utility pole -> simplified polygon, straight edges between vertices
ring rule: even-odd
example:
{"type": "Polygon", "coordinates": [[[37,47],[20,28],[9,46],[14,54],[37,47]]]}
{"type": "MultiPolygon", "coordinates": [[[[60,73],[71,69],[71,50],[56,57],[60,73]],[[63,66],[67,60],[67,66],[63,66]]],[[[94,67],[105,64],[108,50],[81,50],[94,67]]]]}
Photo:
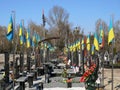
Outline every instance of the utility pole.
{"type": "Polygon", "coordinates": [[[84,28],[82,31],[82,35],[81,48],[81,54],[82,66],[82,74],[84,74],[84,55],[85,51],[84,53],[85,49],[85,47],[84,40],[85,42],[84,37],[85,39],[84,34],[84,28]]]}

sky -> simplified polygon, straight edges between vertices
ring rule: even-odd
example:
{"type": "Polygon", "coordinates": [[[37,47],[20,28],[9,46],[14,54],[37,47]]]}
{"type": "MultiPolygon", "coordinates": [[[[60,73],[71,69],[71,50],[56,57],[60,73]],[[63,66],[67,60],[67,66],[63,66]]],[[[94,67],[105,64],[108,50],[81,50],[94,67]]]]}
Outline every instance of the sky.
{"type": "Polygon", "coordinates": [[[72,23],[73,27],[72,29],[74,29],[74,27],[79,26],[83,29],[85,30],[83,31],[87,34],[90,32],[94,32],[95,30],[95,24],[98,19],[102,19],[103,20],[109,25],[110,19],[112,14],[114,17],[114,21],[120,20],[120,0],[0,0],[0,25],[3,26],[8,26],[10,18],[12,11],[16,11],[15,12],[16,19],[15,17],[16,24],[19,24],[22,19],[24,19],[24,23],[27,28],[28,21],[29,23],[32,19],[32,21],[39,25],[40,24],[41,26],[42,22],[42,10],[44,9],[45,16],[48,16],[49,10],[56,6],[56,5],[61,7],[65,9],[69,14],[69,22],[72,23]]]}

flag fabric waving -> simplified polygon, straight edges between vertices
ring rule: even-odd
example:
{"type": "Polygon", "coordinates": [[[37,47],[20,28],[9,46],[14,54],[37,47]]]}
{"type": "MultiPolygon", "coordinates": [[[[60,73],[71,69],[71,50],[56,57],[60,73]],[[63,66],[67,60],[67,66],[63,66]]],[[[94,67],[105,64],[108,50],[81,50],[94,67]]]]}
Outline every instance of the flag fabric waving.
{"type": "Polygon", "coordinates": [[[6,37],[10,42],[13,38],[13,24],[12,15],[10,18],[9,26],[8,24],[8,29],[6,37]]]}
{"type": "Polygon", "coordinates": [[[34,34],[32,38],[32,46],[35,47],[37,43],[36,36],[36,32],[34,32],[34,34]]]}
{"type": "Polygon", "coordinates": [[[99,40],[99,44],[100,48],[103,48],[104,46],[104,32],[101,24],[100,26],[100,33],[99,40]]]}
{"type": "Polygon", "coordinates": [[[90,51],[90,35],[88,35],[87,38],[87,43],[86,41],[87,46],[87,50],[90,51]]]}
{"type": "Polygon", "coordinates": [[[44,26],[45,26],[45,22],[46,22],[44,13],[44,9],[42,12],[42,13],[43,25],[44,26]]]}
{"type": "Polygon", "coordinates": [[[20,45],[23,45],[24,41],[24,37],[22,36],[20,36],[20,45]]]}
{"type": "Polygon", "coordinates": [[[91,53],[93,56],[94,52],[94,45],[92,43],[91,53]]]}
{"type": "Polygon", "coordinates": [[[81,43],[82,46],[82,50],[84,50],[84,38],[83,36],[81,43]]]}
{"type": "Polygon", "coordinates": [[[20,36],[22,36],[22,23],[20,23],[19,35],[20,36]]]}
{"type": "Polygon", "coordinates": [[[20,41],[20,45],[23,45],[24,41],[23,31],[22,24],[21,22],[20,25],[19,33],[20,41]]]}
{"type": "Polygon", "coordinates": [[[99,51],[99,45],[97,33],[95,33],[94,36],[94,45],[96,50],[99,51]]]}
{"type": "Polygon", "coordinates": [[[29,48],[31,43],[30,36],[30,30],[28,28],[26,37],[27,43],[27,48],[29,48]]]}
{"type": "Polygon", "coordinates": [[[115,38],[114,33],[112,22],[112,20],[110,20],[109,30],[108,35],[108,44],[112,43],[113,39],[115,38]]]}

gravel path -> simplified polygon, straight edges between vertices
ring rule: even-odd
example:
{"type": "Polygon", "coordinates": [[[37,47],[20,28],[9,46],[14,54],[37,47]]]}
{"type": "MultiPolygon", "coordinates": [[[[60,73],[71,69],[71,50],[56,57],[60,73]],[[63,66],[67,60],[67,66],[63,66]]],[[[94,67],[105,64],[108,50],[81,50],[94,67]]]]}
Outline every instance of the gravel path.
{"type": "MultiPolygon", "coordinates": [[[[62,87],[66,88],[67,87],[67,83],[64,82],[62,77],[53,77],[51,78],[50,79],[50,83],[45,83],[44,86],[46,88],[58,87],[62,87]]],[[[72,87],[84,87],[84,83],[79,83],[79,79],[81,79],[79,77],[75,77],[74,79],[73,77],[74,82],[75,82],[77,83],[72,83],[72,87]]]]}
{"type": "Polygon", "coordinates": [[[61,88],[57,87],[55,88],[46,88],[43,90],[85,90],[85,88],[83,87],[78,87],[66,88],[61,88]]]}

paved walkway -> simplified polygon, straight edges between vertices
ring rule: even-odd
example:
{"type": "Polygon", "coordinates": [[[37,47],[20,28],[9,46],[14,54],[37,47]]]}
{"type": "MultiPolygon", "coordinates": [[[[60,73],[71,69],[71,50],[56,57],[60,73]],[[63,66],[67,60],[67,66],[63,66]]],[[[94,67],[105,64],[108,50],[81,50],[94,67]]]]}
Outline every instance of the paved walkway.
{"type": "MultiPolygon", "coordinates": [[[[63,79],[61,77],[57,77],[51,78],[51,83],[45,83],[45,79],[44,76],[40,76],[39,78],[41,78],[35,81],[33,81],[33,85],[38,84],[40,82],[44,82],[43,86],[44,84],[44,89],[42,90],[85,90],[84,84],[82,83],[72,83],[73,88],[72,86],[72,88],[67,88],[67,84],[65,83],[61,83],[60,79],[63,79]],[[59,82],[58,83],[58,81],[59,81],[59,82]]],[[[26,87],[25,90],[37,90],[37,87],[36,86],[32,88],[30,88],[28,87],[28,83],[26,83],[26,87]]],[[[74,78],[77,79],[78,81],[78,78],[74,78]]]]}
{"type": "Polygon", "coordinates": [[[44,90],[85,90],[85,87],[77,87],[67,88],[63,88],[58,87],[54,88],[44,88],[44,90]]]}

